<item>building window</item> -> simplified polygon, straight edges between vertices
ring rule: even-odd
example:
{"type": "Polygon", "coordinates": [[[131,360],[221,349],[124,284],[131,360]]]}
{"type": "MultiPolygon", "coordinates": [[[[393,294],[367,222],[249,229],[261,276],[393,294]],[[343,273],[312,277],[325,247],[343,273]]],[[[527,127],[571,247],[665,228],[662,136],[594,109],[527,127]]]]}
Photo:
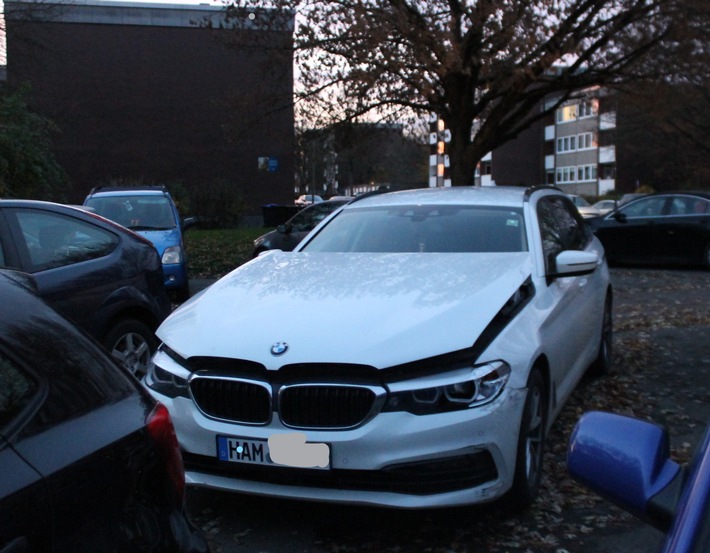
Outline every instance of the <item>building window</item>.
{"type": "Polygon", "coordinates": [[[578,135],[578,149],[582,150],[585,149],[591,149],[596,147],[593,137],[593,133],[589,132],[587,133],[583,133],[578,135]]]}
{"type": "Polygon", "coordinates": [[[594,99],[581,102],[577,104],[572,104],[558,108],[556,115],[556,122],[561,123],[568,122],[580,119],[592,117],[596,116],[598,112],[598,100],[594,99]]]}
{"type": "Polygon", "coordinates": [[[597,178],[597,165],[584,165],[578,166],[558,167],[556,171],[556,183],[565,183],[584,182],[595,181],[597,178]]]}
{"type": "Polygon", "coordinates": [[[579,104],[578,115],[580,119],[584,118],[593,117],[598,113],[598,100],[589,100],[579,104]]]}
{"type": "Polygon", "coordinates": [[[579,150],[592,149],[596,147],[596,144],[593,137],[593,133],[589,132],[571,136],[558,138],[556,143],[557,147],[557,153],[562,153],[579,150]]]}
{"type": "Polygon", "coordinates": [[[558,108],[557,113],[556,119],[558,123],[561,123],[575,120],[577,117],[577,104],[572,104],[558,108]]]}

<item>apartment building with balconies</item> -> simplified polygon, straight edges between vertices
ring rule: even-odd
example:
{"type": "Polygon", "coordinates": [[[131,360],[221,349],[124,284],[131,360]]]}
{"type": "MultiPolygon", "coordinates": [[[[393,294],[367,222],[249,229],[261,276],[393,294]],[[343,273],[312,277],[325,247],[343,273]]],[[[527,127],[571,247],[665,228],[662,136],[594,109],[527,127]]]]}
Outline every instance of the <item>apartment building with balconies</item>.
{"type": "Polygon", "coordinates": [[[566,101],[553,110],[554,106],[559,103],[559,98],[549,97],[540,105],[539,110],[552,110],[512,141],[495,150],[482,161],[477,179],[479,184],[516,185],[532,185],[547,184],[557,186],[568,193],[595,197],[616,190],[616,98],[603,89],[592,89],[566,101]]]}

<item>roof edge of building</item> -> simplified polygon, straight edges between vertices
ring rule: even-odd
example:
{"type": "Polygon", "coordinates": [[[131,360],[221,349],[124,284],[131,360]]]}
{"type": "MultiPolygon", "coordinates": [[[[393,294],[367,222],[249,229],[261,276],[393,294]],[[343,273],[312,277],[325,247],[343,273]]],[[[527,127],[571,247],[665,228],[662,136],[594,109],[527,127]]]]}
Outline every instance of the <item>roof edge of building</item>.
{"type": "Polygon", "coordinates": [[[5,0],[5,17],[11,21],[35,21],[65,23],[76,23],[147,26],[240,29],[254,31],[266,30],[293,31],[293,14],[269,9],[261,9],[256,13],[252,10],[240,10],[227,12],[223,5],[199,4],[183,4],[98,0],[47,1],[43,0],[5,0]]]}

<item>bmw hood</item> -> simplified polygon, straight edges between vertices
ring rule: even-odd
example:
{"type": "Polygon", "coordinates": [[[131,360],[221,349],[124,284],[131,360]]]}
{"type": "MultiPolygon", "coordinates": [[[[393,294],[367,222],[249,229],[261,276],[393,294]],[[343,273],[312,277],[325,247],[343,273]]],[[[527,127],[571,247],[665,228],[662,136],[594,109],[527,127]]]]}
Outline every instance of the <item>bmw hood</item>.
{"type": "Polygon", "coordinates": [[[507,301],[533,271],[529,252],[492,254],[413,254],[289,253],[272,251],[238,268],[172,314],[158,329],[159,338],[182,357],[211,356],[253,360],[271,369],[294,363],[357,363],[383,368],[470,347],[507,301]]]}

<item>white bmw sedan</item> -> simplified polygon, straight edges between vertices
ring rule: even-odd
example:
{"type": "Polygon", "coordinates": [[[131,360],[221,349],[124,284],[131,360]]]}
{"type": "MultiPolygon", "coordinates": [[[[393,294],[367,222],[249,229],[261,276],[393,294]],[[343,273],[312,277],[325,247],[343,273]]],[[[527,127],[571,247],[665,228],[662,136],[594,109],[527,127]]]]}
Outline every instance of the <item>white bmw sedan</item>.
{"type": "Polygon", "coordinates": [[[355,200],[326,219],[292,252],[269,251],[235,270],[171,315],[157,331],[162,342],[145,381],[154,396],[169,408],[183,452],[188,484],[262,495],[348,503],[417,508],[481,503],[505,496],[518,508],[534,500],[541,480],[544,438],[553,420],[587,368],[604,374],[610,365],[612,288],[602,246],[586,226],[567,195],[553,188],[453,188],[388,193],[355,200]]]}

